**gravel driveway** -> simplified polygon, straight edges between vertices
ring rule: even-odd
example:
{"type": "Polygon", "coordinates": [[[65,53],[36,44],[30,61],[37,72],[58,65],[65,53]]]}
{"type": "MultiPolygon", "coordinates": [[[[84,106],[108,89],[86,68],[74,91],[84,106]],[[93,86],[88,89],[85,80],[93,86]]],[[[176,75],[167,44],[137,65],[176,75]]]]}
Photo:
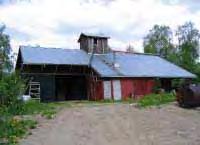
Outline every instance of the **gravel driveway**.
{"type": "Polygon", "coordinates": [[[200,145],[200,109],[192,110],[182,109],[173,104],[164,106],[160,109],[156,108],[148,109],[138,109],[130,105],[126,104],[111,104],[113,105],[90,106],[80,107],[66,108],[59,113],[55,119],[45,122],[41,123],[37,129],[33,130],[33,134],[29,136],[20,143],[23,145],[200,145]]]}

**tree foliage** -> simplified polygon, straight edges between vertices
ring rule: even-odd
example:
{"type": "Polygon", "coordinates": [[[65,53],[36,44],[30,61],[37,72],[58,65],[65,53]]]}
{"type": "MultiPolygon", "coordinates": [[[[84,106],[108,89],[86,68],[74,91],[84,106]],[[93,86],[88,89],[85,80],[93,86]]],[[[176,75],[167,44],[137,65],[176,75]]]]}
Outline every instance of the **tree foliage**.
{"type": "Polygon", "coordinates": [[[199,56],[199,43],[200,35],[199,30],[195,28],[193,23],[189,22],[187,22],[183,25],[178,27],[178,30],[176,31],[176,35],[178,39],[178,45],[177,50],[179,54],[179,62],[181,66],[189,70],[193,70],[196,65],[196,62],[199,56]]]}
{"type": "Polygon", "coordinates": [[[152,28],[144,39],[143,46],[144,44],[144,52],[146,53],[150,53],[157,54],[162,56],[166,56],[171,52],[173,51],[173,45],[171,41],[172,41],[172,32],[170,28],[171,27],[165,26],[154,25],[154,27],[152,28]]]}
{"type": "Polygon", "coordinates": [[[0,54],[1,68],[0,73],[1,71],[0,82],[0,107],[3,106],[15,106],[18,104],[19,98],[23,93],[24,89],[24,82],[17,73],[10,73],[10,71],[12,68],[11,53],[10,39],[8,35],[6,34],[4,34],[5,26],[1,26],[0,29],[0,54]],[[5,73],[2,72],[7,72],[5,73]]]}
{"type": "Polygon", "coordinates": [[[149,53],[157,54],[161,56],[163,56],[168,60],[180,66],[197,75],[198,76],[196,80],[200,81],[200,71],[199,54],[199,47],[200,33],[198,29],[196,28],[192,22],[186,22],[186,23],[178,27],[175,34],[175,38],[173,38],[178,40],[178,44],[174,44],[172,43],[173,35],[172,30],[167,26],[162,26],[156,25],[152,28],[144,39],[143,46],[144,44],[144,52],[149,53]]]}
{"type": "Polygon", "coordinates": [[[17,104],[15,103],[19,101],[17,100],[20,100],[19,96],[23,95],[25,87],[24,85],[24,81],[21,79],[19,75],[15,73],[10,73],[12,74],[7,74],[3,75],[3,76],[0,80],[0,106],[3,105],[9,106],[12,105],[12,106],[17,104]]]}
{"type": "Polygon", "coordinates": [[[9,71],[12,69],[12,62],[10,58],[11,52],[10,39],[8,35],[4,33],[5,27],[6,29],[5,25],[1,26],[0,27],[0,57],[1,73],[3,69],[9,71]]]}

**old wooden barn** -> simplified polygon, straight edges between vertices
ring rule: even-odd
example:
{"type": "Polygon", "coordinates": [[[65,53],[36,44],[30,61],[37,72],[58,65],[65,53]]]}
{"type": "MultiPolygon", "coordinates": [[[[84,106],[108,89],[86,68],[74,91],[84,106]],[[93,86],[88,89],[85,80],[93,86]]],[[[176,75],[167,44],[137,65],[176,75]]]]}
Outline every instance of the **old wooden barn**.
{"type": "Polygon", "coordinates": [[[169,90],[171,86],[171,80],[175,78],[180,78],[184,79],[189,78],[193,78],[196,76],[189,72],[173,64],[158,56],[154,55],[122,52],[111,51],[108,46],[108,37],[101,35],[86,34],[82,33],[79,38],[78,41],[80,45],[80,49],[71,49],[51,48],[24,46],[20,46],[16,66],[16,70],[19,71],[22,76],[27,79],[28,88],[26,93],[34,97],[39,98],[43,101],[53,101],[76,100],[81,100],[85,99],[92,100],[110,99],[119,100],[131,97],[139,97],[152,92],[155,85],[155,80],[160,80],[162,88],[169,90]]]}

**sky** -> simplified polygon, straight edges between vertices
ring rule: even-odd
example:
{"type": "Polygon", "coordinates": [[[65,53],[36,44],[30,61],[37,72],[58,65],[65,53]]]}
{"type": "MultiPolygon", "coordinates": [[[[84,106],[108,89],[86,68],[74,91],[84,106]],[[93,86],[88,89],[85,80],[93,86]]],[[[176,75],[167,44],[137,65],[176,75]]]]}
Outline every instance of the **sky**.
{"type": "Polygon", "coordinates": [[[168,25],[175,31],[178,25],[182,25],[187,21],[192,21],[199,30],[200,28],[200,0],[0,0],[0,24],[6,24],[6,33],[10,35],[12,47],[16,53],[20,45],[31,45],[35,46],[39,45],[45,47],[56,47],[78,49],[79,47],[77,41],[81,32],[94,33],[104,33],[104,35],[110,36],[109,44],[112,49],[124,51],[128,45],[132,45],[137,52],[143,52],[143,39],[148,32],[153,26],[155,24],[164,25],[168,25]]]}

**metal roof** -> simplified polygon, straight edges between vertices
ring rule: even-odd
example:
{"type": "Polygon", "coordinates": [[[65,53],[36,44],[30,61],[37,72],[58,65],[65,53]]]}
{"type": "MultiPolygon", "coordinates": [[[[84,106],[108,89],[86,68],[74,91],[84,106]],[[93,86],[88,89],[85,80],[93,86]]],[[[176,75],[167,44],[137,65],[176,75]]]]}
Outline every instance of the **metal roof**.
{"type": "Polygon", "coordinates": [[[159,56],[151,55],[136,54],[115,52],[115,55],[112,53],[100,55],[95,55],[95,57],[93,57],[100,60],[104,63],[102,64],[100,63],[94,59],[93,63],[92,64],[93,68],[98,72],[100,73],[102,77],[149,77],[170,78],[193,78],[197,77],[193,74],[179,67],[160,57],[159,56]],[[114,67],[114,63],[118,65],[117,67],[114,67]]]}
{"type": "Polygon", "coordinates": [[[104,35],[106,34],[100,33],[97,34],[93,33],[81,33],[79,37],[78,42],[80,42],[80,38],[83,36],[87,37],[100,38],[104,38],[108,39],[111,37],[104,35]]]}
{"type": "Polygon", "coordinates": [[[88,65],[89,59],[87,53],[82,50],[78,49],[70,49],[52,48],[36,47],[26,46],[20,46],[20,51],[22,56],[23,64],[44,64],[63,65],[88,65]]]}
{"type": "MultiPolygon", "coordinates": [[[[193,78],[197,76],[173,64],[158,56],[150,55],[138,54],[130,53],[114,52],[116,53],[99,54],[95,54],[92,60],[91,65],[94,70],[99,73],[100,77],[149,77],[170,78],[193,78]],[[118,65],[118,67],[114,67],[114,63],[118,65]]],[[[20,48],[23,64],[41,64],[64,65],[89,65],[89,62],[91,54],[88,54],[82,50],[78,49],[71,49],[51,48],[37,47],[25,46],[21,46],[20,48]]]]}
{"type": "Polygon", "coordinates": [[[80,34],[85,36],[92,37],[96,37],[105,38],[109,38],[111,37],[104,35],[106,34],[100,33],[82,33],[80,34]]]}
{"type": "Polygon", "coordinates": [[[106,76],[110,77],[114,76],[118,76],[117,72],[110,67],[109,65],[102,61],[101,56],[97,55],[94,55],[94,56],[91,63],[92,68],[102,76],[106,76]]]}

